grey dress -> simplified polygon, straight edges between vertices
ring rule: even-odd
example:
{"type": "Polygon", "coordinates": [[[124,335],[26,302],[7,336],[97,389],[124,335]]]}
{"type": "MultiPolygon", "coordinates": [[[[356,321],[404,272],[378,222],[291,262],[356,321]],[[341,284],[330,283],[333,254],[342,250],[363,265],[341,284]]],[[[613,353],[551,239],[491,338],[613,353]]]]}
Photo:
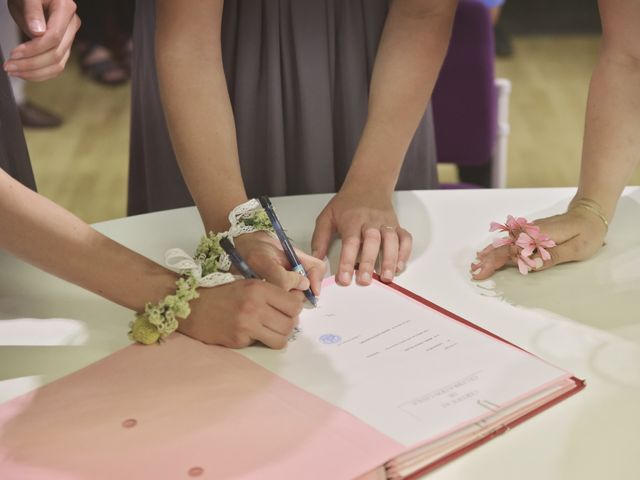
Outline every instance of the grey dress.
{"type": "MultiPolygon", "coordinates": [[[[344,180],[366,119],[369,85],[376,52],[388,9],[388,0],[226,0],[224,6],[222,40],[224,66],[235,118],[241,170],[249,196],[336,192],[344,180]]],[[[132,118],[128,214],[160,210],[193,204],[176,162],[163,114],[154,59],[154,35],[155,9],[154,0],[138,0],[134,31],[132,118]]],[[[423,189],[437,187],[435,145],[432,117],[430,108],[420,124],[406,157],[397,185],[397,189],[423,189]]]]}
{"type": "MultiPolygon", "coordinates": [[[[21,123],[16,105],[14,99],[9,80],[5,72],[1,70],[0,75],[0,167],[10,175],[25,185],[34,190],[36,187],[25,140],[21,123]]],[[[0,52],[0,66],[5,62],[1,51],[0,52]]]]}

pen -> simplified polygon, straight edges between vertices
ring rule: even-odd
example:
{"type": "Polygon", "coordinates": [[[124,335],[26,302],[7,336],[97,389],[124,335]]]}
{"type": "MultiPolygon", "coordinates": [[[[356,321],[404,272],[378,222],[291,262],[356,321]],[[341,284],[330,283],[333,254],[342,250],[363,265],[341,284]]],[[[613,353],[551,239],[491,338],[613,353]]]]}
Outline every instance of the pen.
{"type": "Polygon", "coordinates": [[[244,278],[249,279],[261,279],[251,268],[244,259],[235,248],[231,242],[228,238],[222,238],[220,241],[220,245],[229,256],[231,262],[239,271],[244,278]]]}
{"type": "MultiPolygon", "coordinates": [[[[259,200],[269,219],[283,248],[283,250],[293,270],[302,275],[306,276],[306,272],[298,258],[293,247],[285,233],[283,228],[278,219],[270,199],[266,196],[261,196],[259,200]]],[[[317,299],[309,287],[304,293],[305,296],[315,308],[317,305],[317,299]]]]}

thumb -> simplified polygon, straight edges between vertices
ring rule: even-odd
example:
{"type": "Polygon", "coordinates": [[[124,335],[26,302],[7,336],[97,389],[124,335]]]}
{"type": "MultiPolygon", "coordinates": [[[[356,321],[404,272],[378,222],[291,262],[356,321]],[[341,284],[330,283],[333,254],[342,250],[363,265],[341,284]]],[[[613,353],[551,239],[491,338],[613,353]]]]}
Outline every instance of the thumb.
{"type": "Polygon", "coordinates": [[[321,212],[316,221],[315,229],[311,241],[312,251],[312,255],[317,258],[322,259],[327,255],[329,245],[335,229],[329,213],[326,211],[321,212]]]}
{"type": "Polygon", "coordinates": [[[46,30],[46,23],[45,14],[43,8],[43,4],[41,0],[24,0],[23,5],[23,17],[29,34],[34,37],[42,36],[46,30]]]}

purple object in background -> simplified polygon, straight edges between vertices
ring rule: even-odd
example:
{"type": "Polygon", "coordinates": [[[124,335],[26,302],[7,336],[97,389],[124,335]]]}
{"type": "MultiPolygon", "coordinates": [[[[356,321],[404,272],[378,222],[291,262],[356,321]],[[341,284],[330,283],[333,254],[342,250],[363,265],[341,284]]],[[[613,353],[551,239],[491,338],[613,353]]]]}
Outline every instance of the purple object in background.
{"type": "Polygon", "coordinates": [[[493,28],[488,8],[480,0],[464,0],[459,3],[455,18],[449,49],[432,95],[438,162],[456,164],[462,184],[442,185],[441,188],[466,188],[489,187],[491,177],[491,158],[497,133],[497,93],[495,85],[494,62],[495,62],[493,28]]]}

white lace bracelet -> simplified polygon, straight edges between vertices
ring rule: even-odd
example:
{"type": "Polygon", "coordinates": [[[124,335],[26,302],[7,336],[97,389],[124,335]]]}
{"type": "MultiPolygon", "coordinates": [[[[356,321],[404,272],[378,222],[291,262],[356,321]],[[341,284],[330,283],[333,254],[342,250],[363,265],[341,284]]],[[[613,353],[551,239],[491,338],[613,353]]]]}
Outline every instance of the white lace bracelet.
{"type": "Polygon", "coordinates": [[[198,286],[211,287],[231,282],[236,278],[227,272],[230,270],[231,264],[230,259],[220,244],[221,238],[229,238],[233,244],[233,239],[241,235],[258,231],[265,231],[274,236],[275,232],[266,213],[257,199],[252,199],[234,208],[228,216],[231,227],[227,232],[211,233],[201,239],[193,258],[181,249],[177,248],[168,250],[165,255],[165,261],[168,266],[183,275],[188,273],[196,279],[198,286]]]}

